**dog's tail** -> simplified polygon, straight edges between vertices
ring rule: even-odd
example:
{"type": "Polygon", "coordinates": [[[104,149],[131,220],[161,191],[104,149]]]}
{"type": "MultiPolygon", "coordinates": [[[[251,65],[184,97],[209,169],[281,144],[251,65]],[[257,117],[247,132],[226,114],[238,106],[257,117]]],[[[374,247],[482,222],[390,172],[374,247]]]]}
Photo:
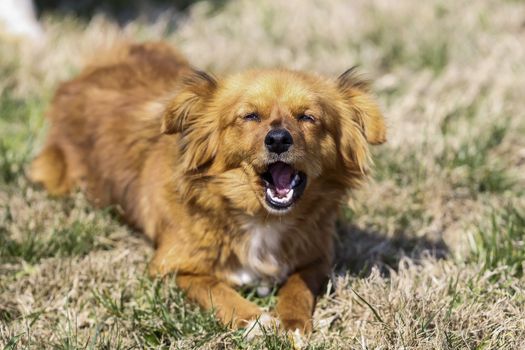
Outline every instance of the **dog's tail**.
{"type": "Polygon", "coordinates": [[[32,182],[43,185],[49,194],[56,196],[64,195],[69,191],[71,185],[67,173],[67,165],[65,156],[63,151],[57,144],[48,144],[32,162],[29,172],[29,177],[32,182]]]}

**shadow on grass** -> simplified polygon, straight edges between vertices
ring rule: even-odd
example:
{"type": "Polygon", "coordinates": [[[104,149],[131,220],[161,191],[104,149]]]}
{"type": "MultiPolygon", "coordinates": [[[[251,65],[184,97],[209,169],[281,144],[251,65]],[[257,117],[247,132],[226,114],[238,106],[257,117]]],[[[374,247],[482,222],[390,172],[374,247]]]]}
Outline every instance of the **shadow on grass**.
{"type": "MultiPolygon", "coordinates": [[[[153,20],[159,16],[167,13],[171,15],[187,12],[190,7],[196,3],[203,1],[201,0],[151,0],[147,1],[141,0],[83,0],[79,1],[65,0],[36,0],[35,3],[37,12],[39,15],[51,13],[62,15],[70,15],[87,20],[97,14],[103,14],[115,20],[121,24],[125,24],[140,17],[153,20]]],[[[211,11],[217,11],[226,4],[228,0],[218,0],[211,2],[211,11]]]]}
{"type": "Polygon", "coordinates": [[[338,222],[336,246],[335,272],[339,274],[348,272],[354,275],[363,276],[367,276],[374,267],[378,268],[381,273],[388,277],[391,270],[397,270],[400,260],[406,257],[413,259],[416,263],[424,257],[432,257],[438,259],[445,259],[449,254],[449,248],[442,239],[434,240],[424,237],[415,237],[409,236],[405,233],[400,233],[393,237],[389,237],[385,234],[371,229],[365,229],[343,222],[338,222]]]}

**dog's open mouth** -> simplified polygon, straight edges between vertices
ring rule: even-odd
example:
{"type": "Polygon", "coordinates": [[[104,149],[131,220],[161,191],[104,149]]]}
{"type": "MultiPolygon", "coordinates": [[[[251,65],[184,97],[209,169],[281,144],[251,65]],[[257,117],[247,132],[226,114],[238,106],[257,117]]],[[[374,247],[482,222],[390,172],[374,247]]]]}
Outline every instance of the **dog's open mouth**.
{"type": "Polygon", "coordinates": [[[306,174],[297,170],[292,166],[283,162],[276,162],[269,165],[266,171],[261,175],[264,185],[266,203],[272,208],[278,210],[283,210],[291,207],[304,191],[307,179],[306,174]]]}

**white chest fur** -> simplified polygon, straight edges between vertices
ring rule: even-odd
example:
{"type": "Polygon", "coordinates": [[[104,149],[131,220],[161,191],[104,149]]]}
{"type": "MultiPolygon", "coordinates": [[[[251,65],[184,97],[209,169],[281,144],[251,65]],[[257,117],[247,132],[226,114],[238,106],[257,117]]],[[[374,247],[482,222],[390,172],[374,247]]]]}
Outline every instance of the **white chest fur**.
{"type": "Polygon", "coordinates": [[[283,282],[290,272],[290,267],[286,262],[283,255],[283,244],[290,226],[281,222],[262,223],[247,220],[243,227],[246,230],[247,238],[243,252],[242,262],[242,266],[230,274],[229,278],[231,282],[238,286],[247,286],[258,287],[259,294],[265,294],[264,291],[268,291],[273,284],[283,282]]]}

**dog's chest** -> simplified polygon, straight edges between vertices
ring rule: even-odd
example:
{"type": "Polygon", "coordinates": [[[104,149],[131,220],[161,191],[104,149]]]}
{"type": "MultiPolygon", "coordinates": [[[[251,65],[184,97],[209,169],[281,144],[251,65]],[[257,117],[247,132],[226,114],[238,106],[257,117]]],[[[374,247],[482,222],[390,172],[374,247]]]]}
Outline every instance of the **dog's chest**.
{"type": "Polygon", "coordinates": [[[266,223],[259,223],[247,221],[243,226],[247,235],[240,253],[240,265],[231,272],[228,276],[229,281],[238,286],[244,286],[257,287],[259,294],[267,294],[263,291],[268,291],[272,285],[282,283],[288,275],[291,269],[285,257],[285,241],[288,235],[289,225],[280,222],[266,223]]]}

